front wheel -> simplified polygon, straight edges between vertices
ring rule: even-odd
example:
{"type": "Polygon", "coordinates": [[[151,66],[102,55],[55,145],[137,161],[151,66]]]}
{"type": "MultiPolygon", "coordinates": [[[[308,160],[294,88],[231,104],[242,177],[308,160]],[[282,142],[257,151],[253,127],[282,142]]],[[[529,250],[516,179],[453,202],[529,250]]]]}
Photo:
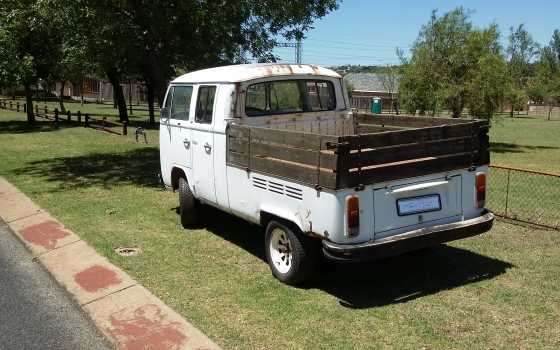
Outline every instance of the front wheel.
{"type": "Polygon", "coordinates": [[[179,208],[181,223],[184,228],[188,228],[194,226],[198,222],[199,218],[199,205],[196,199],[190,189],[187,180],[182,177],[179,180],[179,208]]]}
{"type": "Polygon", "coordinates": [[[273,274],[276,278],[285,283],[291,285],[297,285],[309,279],[312,275],[318,260],[319,253],[317,241],[305,236],[296,228],[292,228],[288,225],[272,220],[267,227],[265,241],[265,246],[268,263],[273,274]]]}

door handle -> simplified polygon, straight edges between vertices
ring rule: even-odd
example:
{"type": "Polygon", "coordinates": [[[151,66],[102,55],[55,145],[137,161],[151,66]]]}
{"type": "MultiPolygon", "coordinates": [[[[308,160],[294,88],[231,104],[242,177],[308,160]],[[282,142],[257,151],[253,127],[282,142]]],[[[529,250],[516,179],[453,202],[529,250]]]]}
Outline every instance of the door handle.
{"type": "Polygon", "coordinates": [[[212,148],[210,144],[207,141],[204,145],[204,147],[207,153],[210,153],[212,148]]]}
{"type": "Polygon", "coordinates": [[[190,149],[190,141],[188,139],[184,139],[183,141],[184,147],[188,149],[189,147],[190,149]]]}

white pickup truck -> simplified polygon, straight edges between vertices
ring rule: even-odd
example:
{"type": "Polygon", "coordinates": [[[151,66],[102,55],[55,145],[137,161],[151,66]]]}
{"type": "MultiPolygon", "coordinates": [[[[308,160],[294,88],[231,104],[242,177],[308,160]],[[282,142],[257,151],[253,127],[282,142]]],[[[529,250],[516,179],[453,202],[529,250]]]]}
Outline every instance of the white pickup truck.
{"type": "Polygon", "coordinates": [[[267,259],[274,276],[285,283],[298,284],[310,277],[321,254],[336,260],[374,259],[483,233],[491,228],[495,216],[484,207],[489,158],[487,121],[382,115],[357,115],[352,113],[341,76],[334,71],[313,65],[256,64],[218,67],[185,74],[171,81],[161,113],[160,138],[161,173],[165,184],[179,193],[181,223],[187,227],[197,222],[200,203],[213,206],[266,228],[265,245],[267,259]]]}

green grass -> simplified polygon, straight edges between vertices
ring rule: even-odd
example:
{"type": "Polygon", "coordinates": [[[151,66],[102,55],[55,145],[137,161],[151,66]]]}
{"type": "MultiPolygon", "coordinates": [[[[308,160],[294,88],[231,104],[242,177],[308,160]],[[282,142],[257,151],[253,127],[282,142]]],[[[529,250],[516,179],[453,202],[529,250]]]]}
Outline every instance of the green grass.
{"type": "Polygon", "coordinates": [[[552,172],[560,175],[560,120],[554,120],[548,121],[543,117],[537,117],[519,116],[515,118],[502,117],[495,120],[490,130],[491,145],[492,155],[491,160],[492,164],[509,166],[538,171],[552,172]]]}
{"type": "Polygon", "coordinates": [[[161,190],[156,183],[159,165],[156,130],[149,130],[150,145],[136,144],[132,136],[124,137],[78,127],[64,127],[56,130],[43,121],[33,128],[27,126],[22,113],[0,112],[0,173],[76,232],[114,263],[121,267],[226,349],[377,349],[381,348],[430,349],[461,349],[560,348],[558,317],[560,313],[560,233],[553,231],[543,231],[498,222],[489,234],[382,261],[354,265],[324,264],[313,282],[302,288],[288,287],[273,279],[264,260],[263,230],[216,210],[206,211],[209,218],[199,230],[182,230],[176,213],[177,195],[161,190]],[[142,255],[126,258],[118,256],[112,249],[121,246],[136,246],[142,248],[142,255]]]}

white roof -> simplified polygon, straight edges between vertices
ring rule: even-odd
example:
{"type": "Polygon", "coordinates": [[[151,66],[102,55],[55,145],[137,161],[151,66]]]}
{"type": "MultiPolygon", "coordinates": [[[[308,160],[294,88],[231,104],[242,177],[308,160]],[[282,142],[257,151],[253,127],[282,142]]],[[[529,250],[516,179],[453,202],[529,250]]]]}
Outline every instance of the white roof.
{"type": "Polygon", "coordinates": [[[318,76],[326,76],[330,77],[341,78],[339,74],[332,70],[314,65],[302,64],[289,64],[267,63],[259,64],[245,64],[224,66],[200,70],[188,73],[181,76],[172,81],[172,83],[188,83],[211,82],[240,82],[259,78],[275,76],[305,75],[318,76]]]}

